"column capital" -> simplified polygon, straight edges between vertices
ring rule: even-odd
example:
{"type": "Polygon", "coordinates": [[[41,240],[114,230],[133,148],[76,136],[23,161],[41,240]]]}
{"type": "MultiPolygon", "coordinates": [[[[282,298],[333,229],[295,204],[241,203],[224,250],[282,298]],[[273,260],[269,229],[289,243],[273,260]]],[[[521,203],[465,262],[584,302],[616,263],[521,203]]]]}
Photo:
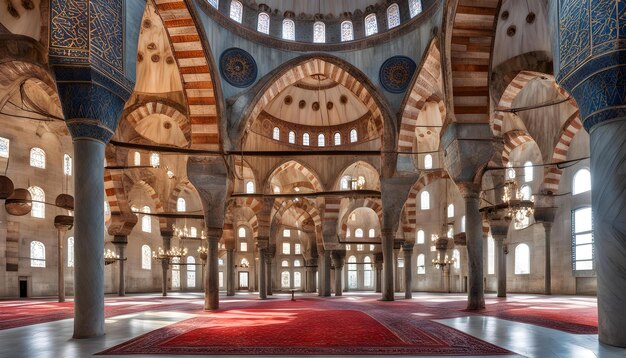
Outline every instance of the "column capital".
{"type": "Polygon", "coordinates": [[[124,246],[128,244],[128,237],[125,235],[115,235],[113,240],[112,243],[117,246],[124,246]]]}
{"type": "Polygon", "coordinates": [[[461,182],[463,183],[457,183],[457,186],[460,192],[462,197],[465,199],[477,199],[479,198],[480,190],[480,185],[473,183],[461,182]]]}
{"type": "Polygon", "coordinates": [[[413,243],[409,243],[405,242],[402,246],[402,250],[405,252],[409,252],[412,253],[413,251],[414,245],[413,243]]]}

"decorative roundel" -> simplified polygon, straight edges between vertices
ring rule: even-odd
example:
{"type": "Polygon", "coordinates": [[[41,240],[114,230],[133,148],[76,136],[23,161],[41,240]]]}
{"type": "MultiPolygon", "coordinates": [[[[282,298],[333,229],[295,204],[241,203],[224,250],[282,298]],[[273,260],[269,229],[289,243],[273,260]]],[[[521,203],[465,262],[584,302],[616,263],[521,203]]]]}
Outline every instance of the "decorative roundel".
{"type": "Polygon", "coordinates": [[[379,79],[384,89],[392,93],[402,93],[406,91],[410,83],[417,66],[415,62],[411,58],[404,56],[395,56],[386,60],[382,65],[379,72],[379,79]]]}
{"type": "Polygon", "coordinates": [[[221,54],[219,63],[220,65],[220,72],[223,78],[230,84],[236,87],[242,88],[250,86],[256,80],[257,74],[257,66],[253,57],[247,52],[238,48],[229,48],[221,54]]]}

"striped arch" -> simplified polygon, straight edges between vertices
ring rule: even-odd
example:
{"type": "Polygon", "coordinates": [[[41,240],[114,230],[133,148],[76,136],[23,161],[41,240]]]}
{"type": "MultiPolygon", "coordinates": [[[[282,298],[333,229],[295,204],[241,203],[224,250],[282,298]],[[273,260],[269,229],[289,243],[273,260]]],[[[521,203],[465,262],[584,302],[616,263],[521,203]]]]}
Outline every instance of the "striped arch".
{"type": "Polygon", "coordinates": [[[134,109],[126,115],[126,118],[130,124],[134,127],[143,119],[154,114],[160,114],[168,117],[177,123],[187,140],[190,141],[191,137],[191,126],[185,115],[183,114],[173,107],[158,101],[157,101],[144,104],[134,109]]]}
{"type": "Polygon", "coordinates": [[[401,221],[405,223],[402,230],[405,236],[410,235],[415,235],[416,230],[417,210],[417,198],[420,192],[427,186],[441,179],[450,179],[447,171],[441,169],[429,172],[426,174],[421,176],[412,187],[409,192],[407,199],[404,205],[403,214],[408,218],[401,221]]]}
{"type": "Polygon", "coordinates": [[[222,237],[227,242],[236,238],[235,221],[234,217],[236,213],[244,212],[239,216],[243,216],[249,227],[252,231],[254,238],[258,237],[259,223],[257,215],[263,203],[253,198],[237,198],[231,201],[226,210],[222,237]]]}
{"type": "MultiPolygon", "coordinates": [[[[567,159],[567,153],[572,142],[575,136],[582,127],[582,124],[579,111],[577,111],[571,115],[562,127],[559,137],[559,139],[553,151],[552,163],[564,161],[567,159]]],[[[557,193],[559,187],[562,174],[563,171],[555,166],[549,166],[546,169],[542,185],[542,192],[553,193],[557,193]]]]}
{"type": "Polygon", "coordinates": [[[343,215],[339,223],[339,235],[344,238],[346,237],[347,223],[349,216],[352,212],[358,208],[366,207],[372,209],[377,215],[379,220],[379,224],[382,229],[382,218],[383,210],[382,205],[379,199],[371,199],[367,198],[365,199],[358,199],[351,202],[343,215]]]}
{"type": "Polygon", "coordinates": [[[214,74],[216,70],[210,60],[208,46],[199,32],[192,16],[192,10],[188,6],[190,2],[183,0],[155,0],[157,12],[161,18],[166,29],[173,48],[173,54],[177,62],[185,95],[187,99],[189,118],[191,125],[191,147],[196,149],[219,150],[221,146],[220,127],[215,87],[218,79],[214,74]]]}
{"type": "MultiPolygon", "coordinates": [[[[48,94],[54,103],[61,107],[60,100],[56,89],[56,85],[50,73],[40,66],[28,62],[18,61],[17,60],[0,63],[0,88],[8,88],[21,85],[23,83],[29,80],[37,84],[42,90],[48,94]]],[[[3,101],[10,99],[6,95],[5,98],[0,100],[0,108],[4,107],[5,102],[3,101]]]]}
{"type": "Polygon", "coordinates": [[[442,123],[445,122],[446,110],[440,83],[442,77],[441,64],[440,60],[441,56],[438,39],[434,38],[431,43],[427,52],[420,66],[411,89],[404,101],[399,135],[398,140],[398,148],[400,152],[411,152],[413,149],[413,141],[415,137],[415,131],[418,124],[417,121],[419,114],[427,102],[438,102],[440,111],[442,115],[442,123]]]}
{"type": "Polygon", "coordinates": [[[271,232],[270,239],[272,240],[276,239],[278,227],[282,220],[283,215],[289,210],[298,210],[303,212],[297,218],[297,226],[302,227],[307,219],[311,219],[315,227],[316,240],[321,243],[322,237],[322,219],[319,211],[313,202],[307,199],[302,199],[298,201],[290,200],[274,200],[273,211],[274,213],[271,222],[271,232]]]}
{"type": "Polygon", "coordinates": [[[269,187],[271,179],[276,176],[284,172],[292,169],[298,171],[304,175],[308,179],[309,183],[314,187],[310,188],[318,191],[322,191],[324,190],[323,186],[316,173],[305,165],[297,161],[293,160],[290,160],[280,165],[275,169],[271,173],[266,180],[266,193],[272,193],[272,191],[269,187]]]}
{"type": "MultiPolygon", "coordinates": [[[[156,192],[152,186],[143,180],[141,180],[135,183],[143,188],[150,197],[154,205],[156,213],[163,213],[164,209],[162,203],[159,196],[156,192]]],[[[173,222],[168,222],[167,218],[159,217],[159,225],[161,232],[166,231],[170,227],[173,222]]]]}
{"type": "MultiPolygon", "coordinates": [[[[104,179],[105,199],[109,205],[111,213],[111,217],[107,222],[107,232],[111,235],[129,235],[137,222],[137,217],[131,211],[123,181],[124,177],[122,171],[116,170],[105,169],[104,174],[104,179]]],[[[109,165],[116,165],[117,161],[114,150],[111,146],[107,146],[105,153],[106,160],[109,165]]]]}
{"type": "Polygon", "coordinates": [[[529,142],[533,142],[534,140],[526,131],[522,130],[513,130],[504,134],[504,146],[502,156],[502,163],[506,166],[509,162],[510,153],[519,146],[529,142]]]}
{"type": "Polygon", "coordinates": [[[185,180],[180,181],[171,192],[167,203],[168,203],[167,207],[169,212],[175,212],[176,208],[177,200],[182,192],[187,188],[191,189],[192,191],[197,192],[195,188],[188,179],[183,179],[185,180]]]}

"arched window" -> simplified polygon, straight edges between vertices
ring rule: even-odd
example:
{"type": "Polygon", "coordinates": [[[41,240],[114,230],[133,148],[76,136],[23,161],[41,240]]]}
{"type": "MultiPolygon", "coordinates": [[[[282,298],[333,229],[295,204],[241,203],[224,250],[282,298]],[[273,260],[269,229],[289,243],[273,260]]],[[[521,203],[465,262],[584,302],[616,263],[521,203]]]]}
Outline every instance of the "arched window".
{"type": "Polygon", "coordinates": [[[394,3],[387,8],[387,18],[388,28],[390,29],[396,27],[400,25],[400,15],[399,6],[395,3],[394,3]]]}
{"type": "Polygon", "coordinates": [[[181,280],[180,273],[180,258],[178,257],[173,257],[171,263],[172,261],[172,268],[171,272],[172,282],[172,288],[180,288],[180,278],[181,280]]]}
{"type": "Polygon", "coordinates": [[[305,146],[309,146],[309,135],[308,133],[304,133],[302,139],[302,140],[303,143],[301,143],[305,146]]]}
{"type": "Polygon", "coordinates": [[[372,279],[372,270],[371,259],[369,256],[365,256],[363,260],[364,266],[363,270],[364,275],[363,279],[364,279],[363,285],[367,288],[371,288],[373,280],[372,279]]]}
{"type": "Polygon", "coordinates": [[[281,265],[281,267],[289,267],[289,262],[286,260],[282,260],[281,265]]]}
{"type": "Polygon", "coordinates": [[[343,190],[349,190],[350,188],[351,177],[349,176],[344,176],[341,178],[340,185],[340,189],[343,190]]]}
{"type": "Polygon", "coordinates": [[[160,157],[158,153],[151,153],[150,158],[150,165],[155,168],[159,167],[160,165],[160,157]]]}
{"type": "Polygon", "coordinates": [[[291,247],[290,243],[286,242],[284,242],[282,246],[282,253],[286,255],[290,255],[291,253],[291,247]]]}
{"type": "Polygon", "coordinates": [[[521,199],[524,200],[531,200],[532,192],[531,194],[531,189],[529,185],[523,185],[520,189],[521,199]]]}
{"type": "Polygon", "coordinates": [[[417,231],[417,244],[423,244],[425,241],[425,235],[424,231],[420,229],[420,230],[417,231]]]}
{"type": "Polygon", "coordinates": [[[9,158],[10,140],[6,138],[2,137],[0,137],[0,157],[7,158],[9,158]]]}
{"type": "MultiPolygon", "coordinates": [[[[349,226],[346,230],[346,236],[348,239],[351,235],[351,232],[349,226]]],[[[346,245],[346,249],[348,250],[348,246],[350,245],[346,245]]]]}
{"type": "Polygon", "coordinates": [[[325,135],[321,133],[318,136],[318,146],[320,147],[324,147],[325,145],[325,135]]]}
{"type": "Polygon", "coordinates": [[[280,138],[280,129],[278,127],[274,127],[273,130],[272,139],[275,140],[279,140],[280,138]]]}
{"type": "Polygon", "coordinates": [[[466,217],[464,214],[461,219],[461,228],[460,232],[466,232],[466,217]]]}
{"type": "Polygon", "coordinates": [[[284,288],[290,288],[290,273],[287,271],[283,271],[281,274],[281,287],[284,288]]]}
{"type": "Polygon", "coordinates": [[[424,156],[424,169],[432,169],[433,165],[433,160],[432,155],[428,154],[424,156]]]}
{"type": "Polygon", "coordinates": [[[460,260],[460,252],[458,249],[454,249],[452,255],[453,260],[454,258],[454,264],[453,264],[455,269],[460,269],[461,265],[460,260]]]}
{"type": "MultiPolygon", "coordinates": [[[[148,233],[152,232],[151,231],[152,221],[150,216],[145,214],[142,218],[142,231],[148,233]]],[[[142,210],[143,213],[148,214],[150,213],[150,209],[148,206],[144,206],[142,210]]]]}
{"type": "Polygon", "coordinates": [[[572,213],[572,233],[573,265],[574,270],[592,270],[594,257],[593,248],[592,213],[591,207],[585,207],[574,210],[572,213]]]}
{"type": "Polygon", "coordinates": [[[36,147],[31,149],[30,154],[30,166],[34,166],[33,167],[45,169],[46,163],[46,155],[44,150],[36,147]]]}
{"type": "Polygon", "coordinates": [[[288,135],[288,140],[290,144],[295,144],[296,139],[296,135],[294,131],[290,131],[288,135]]]}
{"type": "Polygon", "coordinates": [[[492,235],[489,232],[488,236],[487,247],[488,252],[487,253],[488,274],[494,274],[495,272],[495,243],[492,235]]]}
{"type": "Polygon", "coordinates": [[[325,24],[322,22],[318,21],[314,23],[313,28],[313,42],[316,43],[325,43],[325,24]]]}
{"type": "Polygon", "coordinates": [[[421,0],[408,0],[408,1],[410,16],[412,18],[416,16],[422,12],[422,7],[421,0]]]}
{"type": "Polygon", "coordinates": [[[246,236],[246,231],[245,227],[241,226],[238,229],[238,237],[241,238],[245,238],[246,236]]]}
{"type": "Polygon", "coordinates": [[[506,179],[510,180],[511,179],[515,179],[516,175],[515,169],[513,168],[511,163],[509,163],[505,166],[507,167],[506,172],[506,179]]]}
{"type": "Polygon", "coordinates": [[[198,236],[197,229],[196,227],[192,226],[190,229],[190,236],[192,237],[196,237],[198,236]]]}
{"type": "Polygon", "coordinates": [[[364,20],[365,24],[365,36],[375,35],[378,31],[376,15],[375,13],[370,13],[372,14],[367,15],[364,20]]]}
{"type": "Polygon", "coordinates": [[[573,181],[573,196],[591,190],[591,177],[589,169],[580,169],[575,173],[573,181]]]}
{"type": "Polygon", "coordinates": [[[142,269],[150,270],[151,268],[151,250],[149,246],[147,245],[142,245],[141,254],[141,264],[142,269]]]}
{"type": "Polygon", "coordinates": [[[254,182],[250,180],[246,182],[246,193],[251,194],[255,192],[255,189],[254,182]]]}
{"type": "Polygon", "coordinates": [[[208,0],[209,4],[213,6],[215,8],[219,8],[219,0],[208,0]]]}
{"type": "Polygon", "coordinates": [[[242,4],[238,1],[237,0],[233,0],[231,1],[230,10],[230,18],[239,23],[242,23],[243,8],[242,4]]]}
{"type": "Polygon", "coordinates": [[[371,228],[370,228],[368,232],[368,237],[370,238],[374,238],[375,236],[375,229],[371,228]]]}
{"type": "Polygon", "coordinates": [[[74,237],[69,237],[67,241],[67,267],[74,267],[74,237]]]}
{"type": "Polygon", "coordinates": [[[342,42],[347,41],[351,41],[355,38],[354,37],[353,25],[351,21],[345,21],[341,23],[341,40],[342,42]]]}
{"type": "Polygon", "coordinates": [[[187,267],[186,265],[187,272],[187,287],[190,288],[195,288],[196,284],[196,273],[195,258],[191,256],[187,256],[187,267]]]}
{"type": "Polygon", "coordinates": [[[72,158],[70,155],[66,154],[64,154],[63,165],[64,175],[69,176],[73,175],[72,174],[72,158]]]}
{"type": "Polygon", "coordinates": [[[350,132],[350,142],[353,143],[354,143],[358,141],[358,136],[357,131],[356,129],[352,129],[350,132]]]}
{"type": "Polygon", "coordinates": [[[355,237],[358,238],[363,238],[363,230],[361,228],[357,228],[355,231],[355,237]]]}
{"type": "Polygon", "coordinates": [[[186,210],[186,202],[184,198],[178,198],[177,201],[177,211],[180,212],[185,212],[186,210]]]}
{"type": "Polygon", "coordinates": [[[356,257],[351,255],[348,259],[348,288],[352,289],[356,289],[358,287],[357,276],[357,270],[356,257]]]}
{"type": "Polygon", "coordinates": [[[295,259],[294,262],[293,266],[296,267],[301,267],[301,261],[299,259],[295,259]]]}
{"type": "Polygon", "coordinates": [[[430,208],[430,196],[428,191],[423,191],[420,196],[420,206],[421,210],[429,210],[430,208]]]}
{"type": "Polygon", "coordinates": [[[270,22],[270,18],[268,14],[264,12],[260,12],[258,16],[257,31],[265,34],[269,34],[270,22]]]}
{"type": "Polygon", "coordinates": [[[141,165],[141,154],[138,152],[134,152],[134,165],[137,166],[141,165]]]}
{"type": "Polygon", "coordinates": [[[33,267],[46,268],[45,248],[44,243],[37,241],[32,241],[30,245],[30,254],[31,262],[30,266],[33,267]]]}
{"type": "Polygon", "coordinates": [[[45,218],[45,192],[40,187],[36,186],[28,187],[28,191],[30,192],[32,202],[31,203],[31,216],[37,218],[45,218]]]}
{"type": "Polygon", "coordinates": [[[337,145],[341,145],[341,134],[338,132],[334,134],[334,145],[339,146],[337,145]]]}
{"type": "Polygon", "coordinates": [[[530,274],[530,256],[529,249],[528,245],[524,244],[519,244],[515,249],[515,274],[530,274]]]}
{"type": "Polygon", "coordinates": [[[449,218],[453,218],[454,216],[454,204],[449,204],[447,208],[447,217],[449,218]]]}
{"type": "Polygon", "coordinates": [[[425,274],[425,255],[423,254],[419,254],[417,257],[417,273],[418,275],[423,274],[425,274]]]}
{"type": "Polygon", "coordinates": [[[301,273],[299,272],[294,272],[294,287],[297,288],[301,287],[301,273]]]}
{"type": "Polygon", "coordinates": [[[282,25],[282,38],[286,40],[295,40],[295,24],[293,20],[289,19],[284,19],[282,25]]]}
{"type": "Polygon", "coordinates": [[[529,182],[533,181],[533,164],[531,161],[527,161],[524,165],[524,180],[525,182],[529,182]]]}

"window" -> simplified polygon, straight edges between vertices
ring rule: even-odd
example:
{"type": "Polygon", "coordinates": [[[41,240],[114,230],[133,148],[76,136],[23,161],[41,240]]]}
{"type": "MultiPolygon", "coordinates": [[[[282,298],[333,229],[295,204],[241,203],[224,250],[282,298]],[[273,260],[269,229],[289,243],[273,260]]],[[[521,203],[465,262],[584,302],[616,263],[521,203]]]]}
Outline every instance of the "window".
{"type": "Polygon", "coordinates": [[[295,244],[294,245],[294,254],[298,255],[302,254],[301,249],[301,244],[297,243],[295,244]]]}
{"type": "Polygon", "coordinates": [[[453,218],[454,216],[454,204],[449,204],[447,208],[447,217],[449,218],[453,218]]]}
{"type": "Polygon", "coordinates": [[[195,288],[196,284],[196,273],[195,258],[191,256],[188,256],[187,259],[187,287],[190,288],[195,288]]]}
{"type": "Polygon", "coordinates": [[[282,29],[282,38],[286,40],[295,40],[295,24],[293,20],[289,19],[285,19],[283,20],[282,29]]]}
{"type": "Polygon", "coordinates": [[[357,228],[355,231],[355,237],[358,238],[362,238],[363,236],[363,230],[361,228],[357,228]]]}
{"type": "Polygon", "coordinates": [[[461,219],[461,228],[460,232],[466,232],[466,217],[464,214],[461,219]]]}
{"type": "Polygon", "coordinates": [[[353,25],[351,21],[345,21],[341,23],[341,40],[342,42],[347,41],[351,41],[355,38],[354,37],[353,25]]]}
{"type": "Polygon", "coordinates": [[[9,152],[10,144],[10,140],[6,138],[0,137],[0,157],[9,158],[9,152]]]}
{"type": "Polygon", "coordinates": [[[150,158],[150,165],[155,168],[158,168],[160,165],[160,157],[158,153],[151,153],[150,158]]]}
{"type": "Polygon", "coordinates": [[[197,237],[197,228],[192,226],[190,229],[190,236],[193,237],[197,237]]]}
{"type": "Polygon", "coordinates": [[[290,144],[295,144],[295,140],[296,136],[294,131],[290,131],[288,135],[288,140],[290,144]]]}
{"type": "Polygon", "coordinates": [[[246,258],[242,258],[240,262],[240,266],[244,268],[248,268],[249,266],[249,262],[246,258]]]}
{"type": "Polygon", "coordinates": [[[318,21],[314,23],[313,28],[313,42],[316,43],[324,43],[325,41],[325,24],[322,22],[318,21]]]}
{"type": "Polygon", "coordinates": [[[488,234],[487,247],[487,258],[488,274],[494,274],[495,272],[495,242],[491,233],[488,234]]]}
{"type": "Polygon", "coordinates": [[[351,250],[351,245],[350,244],[346,244],[346,250],[349,251],[351,250]]]}
{"type": "Polygon", "coordinates": [[[290,243],[283,243],[282,250],[283,254],[289,255],[291,250],[290,251],[291,246],[290,243]]]}
{"type": "Polygon", "coordinates": [[[423,274],[425,274],[425,255],[423,254],[419,254],[417,257],[417,273],[418,275],[423,274]]]}
{"type": "Polygon", "coordinates": [[[506,180],[515,179],[516,175],[515,169],[513,168],[511,163],[509,163],[505,166],[507,167],[506,172],[506,180]]]}
{"type": "Polygon", "coordinates": [[[341,134],[337,132],[337,133],[334,134],[334,145],[337,145],[335,146],[341,145],[341,134]]]}
{"type": "Polygon", "coordinates": [[[218,264],[219,266],[223,266],[224,264],[224,260],[220,258],[219,260],[218,258],[218,264]]]}
{"type": "Polygon", "coordinates": [[[372,286],[372,270],[371,259],[369,256],[365,256],[363,260],[364,264],[364,278],[363,285],[368,288],[372,286]]]}
{"type": "Polygon", "coordinates": [[[580,169],[575,173],[573,181],[573,196],[591,190],[591,177],[589,169],[580,169]]]}
{"type": "Polygon", "coordinates": [[[388,28],[390,29],[396,27],[400,25],[400,14],[399,7],[398,5],[394,3],[387,8],[387,18],[388,28]]]}
{"type": "Polygon", "coordinates": [[[453,238],[454,234],[454,226],[450,224],[449,223],[447,230],[447,237],[452,238],[453,238]]]}
{"type": "Polygon", "coordinates": [[[280,138],[280,129],[278,127],[274,127],[272,136],[273,140],[279,140],[280,138]]]}
{"type": "Polygon", "coordinates": [[[346,231],[346,236],[347,238],[351,236],[351,233],[350,228],[347,228],[346,231]]]}
{"type": "Polygon", "coordinates": [[[149,246],[148,245],[144,245],[142,246],[141,255],[142,269],[149,270],[151,269],[151,250],[149,246]]]}
{"type": "Polygon", "coordinates": [[[349,183],[351,182],[351,178],[349,176],[345,176],[341,178],[340,185],[340,189],[343,190],[349,190],[349,183]]]}
{"type": "Polygon", "coordinates": [[[374,251],[375,249],[375,245],[371,244],[369,247],[370,251],[374,251]]]}
{"type": "Polygon", "coordinates": [[[235,21],[239,23],[242,23],[243,8],[242,4],[238,1],[237,0],[233,0],[231,1],[230,10],[230,18],[235,21]]]}
{"type": "Polygon", "coordinates": [[[529,249],[528,245],[524,244],[519,244],[515,249],[515,274],[530,274],[530,258],[529,249]]]}
{"type": "Polygon", "coordinates": [[[291,236],[291,232],[290,229],[284,229],[283,232],[283,237],[289,237],[291,236]]]}
{"type": "Polygon", "coordinates": [[[531,189],[529,185],[523,185],[520,189],[521,196],[522,200],[531,200],[532,192],[531,194],[531,189]]]}
{"type": "Polygon", "coordinates": [[[240,252],[246,252],[248,251],[248,247],[247,242],[240,242],[240,252]]]}
{"type": "Polygon", "coordinates": [[[264,12],[260,12],[258,16],[257,31],[265,34],[269,34],[270,20],[270,18],[268,14],[264,12]]]}
{"type": "Polygon", "coordinates": [[[362,244],[357,244],[356,249],[357,247],[357,251],[364,251],[364,245],[362,244]]]}
{"type": "Polygon", "coordinates": [[[37,218],[45,218],[45,193],[42,188],[35,186],[27,188],[30,193],[32,202],[31,203],[31,216],[37,218]]]}
{"type": "Polygon", "coordinates": [[[375,236],[375,229],[371,228],[372,229],[369,229],[368,233],[368,237],[370,238],[374,238],[375,236]]]}
{"type": "Polygon", "coordinates": [[[348,287],[351,289],[355,289],[358,287],[357,278],[357,270],[356,257],[354,256],[350,256],[348,260],[348,287]]]}
{"type": "Polygon", "coordinates": [[[172,277],[172,288],[180,288],[180,259],[179,257],[175,257],[173,258],[172,259],[172,271],[171,269],[172,277]]]}
{"type": "MultiPolygon", "coordinates": [[[[144,215],[142,218],[142,223],[141,227],[143,232],[150,233],[151,231],[151,217],[148,215],[144,215]]],[[[142,212],[145,213],[150,213],[150,209],[148,206],[144,206],[142,212]]]]}
{"type": "Polygon", "coordinates": [[[524,180],[525,182],[529,182],[533,181],[533,163],[529,161],[527,161],[524,165],[524,180]]]}
{"type": "Polygon", "coordinates": [[[64,175],[69,176],[73,175],[72,174],[72,158],[70,155],[66,154],[64,154],[63,165],[64,175]]]}
{"type": "Polygon", "coordinates": [[[74,239],[73,237],[69,237],[67,241],[67,267],[74,267],[74,239]]]}
{"type": "Polygon", "coordinates": [[[294,287],[297,288],[301,287],[301,273],[299,272],[294,272],[294,287]]]}
{"type": "Polygon", "coordinates": [[[286,260],[282,260],[281,265],[281,267],[289,267],[289,262],[286,260]]]}
{"type": "Polygon", "coordinates": [[[296,267],[301,267],[301,261],[297,259],[293,261],[295,262],[294,263],[293,266],[296,267]]]}
{"type": "Polygon", "coordinates": [[[365,36],[375,35],[378,31],[376,15],[373,13],[366,16],[364,21],[365,23],[365,36]]]}
{"type": "Polygon", "coordinates": [[[209,4],[213,6],[214,8],[218,8],[219,6],[218,4],[219,0],[208,0],[209,4]]]}
{"type": "Polygon", "coordinates": [[[184,198],[178,198],[177,201],[177,211],[180,212],[185,212],[186,210],[186,202],[184,198]]]}
{"type": "Polygon", "coordinates": [[[31,262],[30,267],[46,268],[45,255],[45,247],[43,243],[38,241],[32,241],[30,245],[30,254],[31,262]]]}
{"type": "Polygon", "coordinates": [[[284,288],[289,288],[290,286],[290,273],[287,271],[283,271],[281,274],[281,287],[284,288]]]}
{"type": "Polygon", "coordinates": [[[412,18],[416,16],[422,12],[422,7],[421,0],[408,0],[410,16],[412,18]]]}
{"type": "Polygon", "coordinates": [[[592,270],[594,266],[593,263],[594,257],[592,223],[592,211],[591,207],[578,208],[572,212],[572,238],[573,260],[573,267],[575,271],[580,270],[592,270]]]}
{"type": "Polygon", "coordinates": [[[423,244],[425,241],[425,234],[423,230],[418,230],[417,233],[417,244],[423,244]]]}
{"type": "Polygon", "coordinates": [[[134,165],[137,166],[141,165],[141,154],[138,152],[134,152],[134,165]]]}
{"type": "Polygon", "coordinates": [[[324,147],[325,145],[325,135],[320,133],[318,136],[318,146],[320,147],[324,147]]]}
{"type": "Polygon", "coordinates": [[[251,181],[252,180],[246,182],[246,193],[251,194],[255,192],[254,183],[255,182],[251,181]]]}
{"type": "Polygon", "coordinates": [[[246,236],[246,229],[243,227],[239,227],[238,230],[238,237],[241,238],[245,238],[246,236]]]}
{"type": "Polygon", "coordinates": [[[423,191],[420,196],[420,206],[421,210],[429,210],[430,208],[430,196],[428,191],[423,191]]]}
{"type": "Polygon", "coordinates": [[[303,143],[301,143],[305,146],[309,146],[309,135],[308,133],[304,133],[302,139],[302,140],[303,143]]]}
{"type": "Polygon", "coordinates": [[[424,156],[424,169],[432,169],[433,165],[433,160],[432,155],[428,154],[424,156]]]}
{"type": "Polygon", "coordinates": [[[31,149],[30,154],[30,166],[34,166],[33,167],[45,169],[46,156],[44,150],[36,147],[31,149]]]}
{"type": "Polygon", "coordinates": [[[353,143],[354,143],[358,141],[358,136],[357,131],[356,129],[352,129],[350,132],[350,142],[353,143]]]}

